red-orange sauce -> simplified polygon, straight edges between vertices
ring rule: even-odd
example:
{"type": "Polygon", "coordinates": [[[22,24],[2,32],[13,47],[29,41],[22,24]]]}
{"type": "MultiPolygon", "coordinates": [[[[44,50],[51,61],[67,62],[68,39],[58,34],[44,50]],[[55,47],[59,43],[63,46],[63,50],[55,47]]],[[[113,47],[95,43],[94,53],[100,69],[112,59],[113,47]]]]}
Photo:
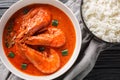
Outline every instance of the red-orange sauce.
{"type": "MultiPolygon", "coordinates": [[[[23,15],[23,10],[26,9],[30,9],[36,7],[43,7],[49,10],[50,10],[50,11],[52,14],[52,19],[55,19],[59,21],[59,23],[57,27],[58,28],[60,29],[65,33],[66,41],[65,45],[59,48],[54,48],[57,52],[59,55],[61,63],[59,64],[61,65],[59,69],[63,67],[68,61],[71,57],[73,53],[75,46],[76,40],[75,31],[73,25],[71,21],[65,13],[59,9],[53,6],[45,4],[35,4],[28,6],[21,9],[14,14],[9,20],[6,25],[4,29],[3,40],[3,45],[5,53],[12,65],[13,65],[19,70],[23,72],[28,74],[38,76],[47,75],[49,74],[45,74],[41,72],[37,69],[34,66],[29,60],[22,58],[20,54],[16,54],[17,53],[16,46],[17,45],[13,45],[11,48],[7,48],[6,45],[6,41],[9,40],[11,40],[9,39],[13,36],[9,37],[8,25],[9,27],[11,23],[12,25],[11,21],[13,21],[13,28],[11,34],[14,35],[15,35],[15,33],[19,30],[20,26],[21,25],[18,25],[14,24],[15,20],[19,17],[25,15],[24,13],[23,15]],[[65,49],[68,49],[68,55],[66,56],[62,56],[62,55],[61,51],[65,49]],[[23,63],[27,63],[28,64],[27,69],[23,70],[21,67],[22,62],[23,63]],[[9,58],[8,55],[10,51],[14,52],[15,54],[15,57],[13,58],[9,58]],[[17,26],[14,26],[15,25],[17,26]]],[[[49,25],[52,26],[52,24],[49,25]]]]}

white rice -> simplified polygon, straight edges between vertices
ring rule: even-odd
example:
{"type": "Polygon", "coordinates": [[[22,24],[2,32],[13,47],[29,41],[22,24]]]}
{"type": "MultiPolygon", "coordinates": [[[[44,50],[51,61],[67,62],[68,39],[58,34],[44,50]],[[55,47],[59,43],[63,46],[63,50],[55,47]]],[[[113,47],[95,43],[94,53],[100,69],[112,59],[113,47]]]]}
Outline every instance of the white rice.
{"type": "Polygon", "coordinates": [[[120,0],[83,0],[84,2],[82,8],[83,13],[82,13],[86,24],[87,26],[92,32],[94,34],[98,37],[105,41],[110,42],[120,42],[120,0]]]}

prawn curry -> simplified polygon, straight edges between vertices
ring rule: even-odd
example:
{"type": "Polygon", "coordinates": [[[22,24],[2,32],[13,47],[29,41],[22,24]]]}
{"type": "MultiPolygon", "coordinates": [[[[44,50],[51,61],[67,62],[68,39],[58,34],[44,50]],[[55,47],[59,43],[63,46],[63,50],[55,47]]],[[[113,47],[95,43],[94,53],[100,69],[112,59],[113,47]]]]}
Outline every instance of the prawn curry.
{"type": "Polygon", "coordinates": [[[31,75],[38,76],[48,75],[53,73],[57,71],[63,67],[68,61],[71,57],[73,53],[75,46],[76,40],[75,31],[72,23],[66,14],[59,9],[53,6],[46,4],[32,4],[34,5],[30,5],[19,10],[9,19],[4,29],[3,38],[3,45],[4,51],[9,61],[19,70],[23,72],[31,75]]]}

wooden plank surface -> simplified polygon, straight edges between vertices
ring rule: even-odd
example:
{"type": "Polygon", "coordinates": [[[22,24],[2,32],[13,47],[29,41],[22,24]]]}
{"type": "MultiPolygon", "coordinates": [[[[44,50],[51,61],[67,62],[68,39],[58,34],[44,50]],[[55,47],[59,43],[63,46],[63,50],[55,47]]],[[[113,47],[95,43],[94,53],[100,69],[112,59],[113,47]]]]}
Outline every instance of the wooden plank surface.
{"type": "Polygon", "coordinates": [[[109,68],[111,69],[107,68],[109,69],[103,69],[105,68],[101,69],[103,68],[99,69],[93,69],[89,74],[84,80],[120,80],[120,69],[119,69],[111,68],[113,69],[109,68]]]}

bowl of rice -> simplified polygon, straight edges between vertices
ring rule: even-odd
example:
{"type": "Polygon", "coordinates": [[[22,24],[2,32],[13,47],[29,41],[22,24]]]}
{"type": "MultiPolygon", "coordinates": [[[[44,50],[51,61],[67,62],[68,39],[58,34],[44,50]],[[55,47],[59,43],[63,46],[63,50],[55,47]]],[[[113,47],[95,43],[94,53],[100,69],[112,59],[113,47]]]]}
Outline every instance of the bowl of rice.
{"type": "Polygon", "coordinates": [[[82,79],[91,71],[94,66],[97,59],[100,53],[106,49],[111,47],[117,44],[117,46],[120,42],[120,0],[81,0],[80,9],[80,14],[82,23],[85,30],[86,31],[87,31],[89,35],[86,36],[86,39],[87,41],[90,40],[89,42],[89,46],[88,44],[87,49],[84,54],[85,54],[81,62],[84,63],[81,65],[85,67],[83,69],[82,67],[83,74],[81,79],[82,79]],[[88,36],[92,37],[92,39],[89,39],[88,36]]]}
{"type": "Polygon", "coordinates": [[[100,39],[104,40],[102,41],[111,42],[120,42],[120,1],[118,0],[83,0],[82,11],[82,15],[84,19],[84,21],[87,27],[94,35],[100,39]]]}

